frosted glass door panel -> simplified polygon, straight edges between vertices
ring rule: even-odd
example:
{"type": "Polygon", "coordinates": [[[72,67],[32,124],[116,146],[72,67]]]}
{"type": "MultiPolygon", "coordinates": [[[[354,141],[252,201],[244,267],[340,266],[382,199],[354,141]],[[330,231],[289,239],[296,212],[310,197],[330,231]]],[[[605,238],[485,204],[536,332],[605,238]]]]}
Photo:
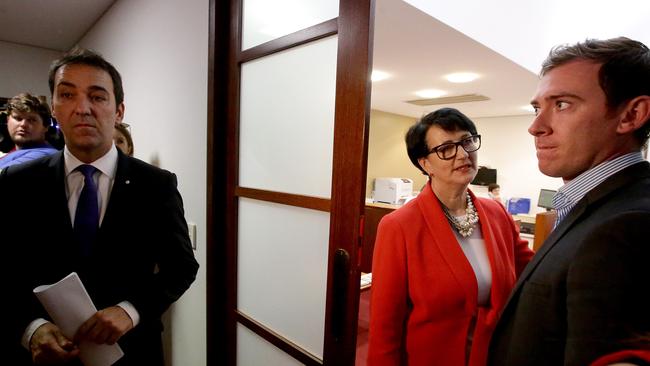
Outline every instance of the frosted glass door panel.
{"type": "Polygon", "coordinates": [[[244,198],[239,199],[238,277],[237,300],[239,310],[317,357],[322,358],[323,349],[329,233],[329,213],[244,198]]]}
{"type": "Polygon", "coordinates": [[[237,324],[237,360],[236,364],[240,366],[303,366],[303,364],[268,342],[241,324],[237,324]]]}
{"type": "Polygon", "coordinates": [[[333,36],[243,64],[241,70],[239,186],[328,198],[331,193],[331,183],[336,72],[337,37],[333,36]]]}
{"type": "Polygon", "coordinates": [[[242,49],[247,49],[271,40],[320,23],[338,17],[339,0],[243,0],[243,32],[242,49]]]}

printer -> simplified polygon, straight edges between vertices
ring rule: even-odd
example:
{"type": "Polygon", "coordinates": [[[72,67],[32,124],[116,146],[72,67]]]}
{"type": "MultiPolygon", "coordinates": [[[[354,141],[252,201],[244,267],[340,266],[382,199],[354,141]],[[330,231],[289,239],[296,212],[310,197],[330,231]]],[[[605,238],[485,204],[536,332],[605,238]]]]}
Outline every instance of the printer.
{"type": "Polygon", "coordinates": [[[380,177],[382,178],[375,178],[374,202],[378,202],[392,204],[403,204],[412,196],[413,188],[413,180],[406,178],[380,177]]]}

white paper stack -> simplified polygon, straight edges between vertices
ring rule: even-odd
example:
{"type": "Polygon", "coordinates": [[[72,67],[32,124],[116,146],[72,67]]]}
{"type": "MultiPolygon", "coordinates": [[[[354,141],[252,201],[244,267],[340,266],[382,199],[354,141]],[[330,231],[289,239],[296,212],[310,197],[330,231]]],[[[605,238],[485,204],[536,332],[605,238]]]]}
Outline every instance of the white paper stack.
{"type": "MultiPolygon", "coordinates": [[[[67,338],[72,339],[78,328],[97,311],[94,305],[77,274],[73,272],[55,284],[39,286],[33,291],[54,322],[67,338]]],[[[90,342],[83,342],[79,345],[81,362],[86,366],[110,366],[123,356],[123,352],[118,344],[110,345],[100,345],[90,342]]]]}

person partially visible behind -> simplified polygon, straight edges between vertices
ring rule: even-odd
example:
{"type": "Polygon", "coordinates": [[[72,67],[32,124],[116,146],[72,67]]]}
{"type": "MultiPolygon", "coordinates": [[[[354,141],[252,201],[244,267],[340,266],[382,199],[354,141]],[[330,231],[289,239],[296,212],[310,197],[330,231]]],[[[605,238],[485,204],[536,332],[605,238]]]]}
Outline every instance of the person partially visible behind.
{"type": "Polygon", "coordinates": [[[371,291],[368,366],[410,365],[485,366],[488,345],[493,329],[518,275],[534,254],[521,237],[512,219],[503,206],[490,199],[476,197],[467,187],[477,174],[477,152],[482,141],[473,122],[457,109],[443,108],[427,115],[410,128],[405,137],[409,158],[414,165],[430,178],[428,183],[418,196],[382,219],[379,225],[374,249],[372,269],[373,282],[371,291]]]}
{"type": "Polygon", "coordinates": [[[500,187],[498,184],[494,183],[490,183],[488,186],[488,196],[496,201],[501,203],[500,191],[500,187]]]}
{"type": "Polygon", "coordinates": [[[118,123],[115,125],[115,129],[113,137],[114,142],[116,147],[122,151],[125,154],[129,156],[134,156],[134,146],[133,142],[132,137],[125,123],[118,123]]]}
{"type": "Polygon", "coordinates": [[[50,155],[59,151],[47,142],[47,137],[51,124],[51,117],[50,110],[47,103],[40,101],[38,98],[27,93],[22,93],[9,100],[7,107],[7,129],[9,136],[15,147],[7,154],[0,158],[0,169],[50,155]]]}
{"type": "Polygon", "coordinates": [[[650,350],[625,350],[606,355],[601,357],[588,366],[650,366],[650,350]]]}
{"type": "Polygon", "coordinates": [[[588,366],[650,366],[650,333],[644,335],[640,335],[627,340],[621,341],[619,344],[622,350],[619,350],[615,352],[601,357],[588,366]]]}
{"type": "MultiPolygon", "coordinates": [[[[589,39],[583,42],[554,48],[543,63],[540,80],[532,102],[536,116],[528,130],[534,137],[539,169],[544,175],[563,178],[564,183],[553,199],[557,217],[554,228],[520,278],[495,330],[491,344],[489,365],[496,366],[585,366],[604,356],[628,349],[624,341],[637,335],[650,333],[650,244],[650,164],[642,158],[641,148],[646,143],[650,130],[650,49],[640,42],[621,37],[605,40],[589,39]]],[[[643,348],[650,349],[647,339],[643,348]]]]}

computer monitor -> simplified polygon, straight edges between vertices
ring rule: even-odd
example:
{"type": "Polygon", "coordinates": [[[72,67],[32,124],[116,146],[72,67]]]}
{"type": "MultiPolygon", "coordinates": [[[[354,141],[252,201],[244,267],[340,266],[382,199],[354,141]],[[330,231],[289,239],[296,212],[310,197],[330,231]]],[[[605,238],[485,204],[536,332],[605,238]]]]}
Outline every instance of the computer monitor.
{"type": "Polygon", "coordinates": [[[554,208],[553,203],[553,197],[555,196],[556,192],[555,190],[545,189],[541,189],[540,192],[537,204],[538,208],[539,207],[545,208],[548,212],[549,211],[554,208]]]}
{"type": "Polygon", "coordinates": [[[476,176],[470,184],[476,185],[487,186],[493,183],[497,183],[497,170],[484,167],[479,167],[476,176]]]}

